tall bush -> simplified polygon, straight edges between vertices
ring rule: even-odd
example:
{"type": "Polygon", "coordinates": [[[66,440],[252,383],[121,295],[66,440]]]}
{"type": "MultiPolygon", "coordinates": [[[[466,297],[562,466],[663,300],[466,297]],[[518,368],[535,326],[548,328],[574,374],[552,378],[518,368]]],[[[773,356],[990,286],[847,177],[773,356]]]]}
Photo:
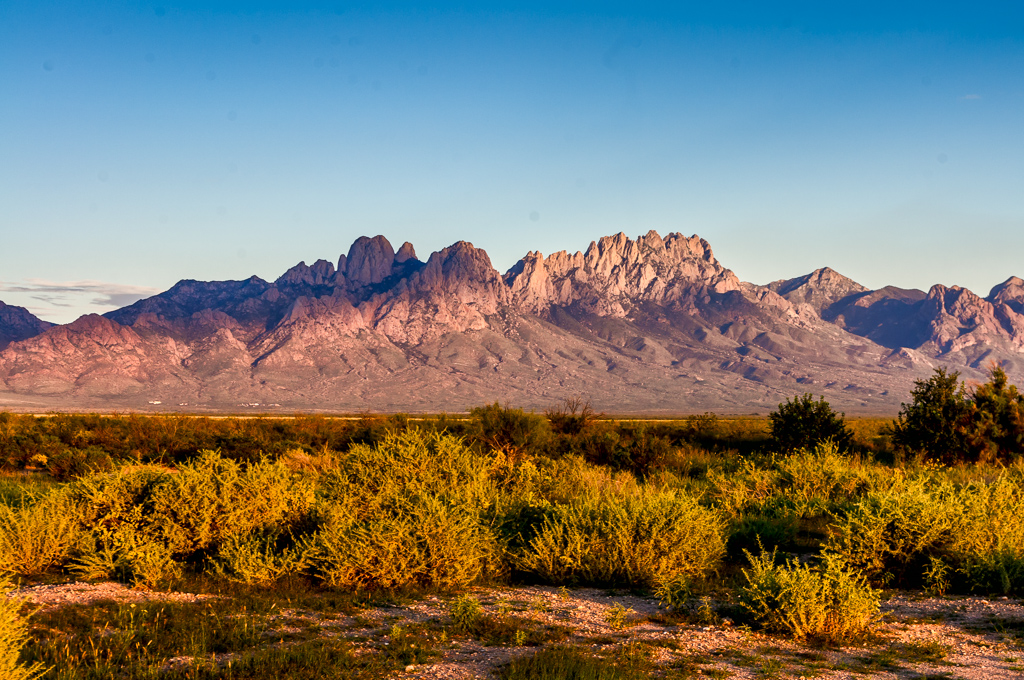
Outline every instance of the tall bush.
{"type": "Polygon", "coordinates": [[[959,372],[948,373],[942,368],[937,369],[929,379],[915,382],[911,404],[904,403],[893,427],[892,439],[895,446],[905,452],[921,454],[928,458],[947,463],[963,461],[1008,462],[1024,456],[1024,395],[1008,382],[1007,376],[1001,367],[993,365],[988,381],[969,391],[959,379],[959,372]]]}
{"type": "Polygon", "coordinates": [[[493,404],[475,408],[470,411],[475,437],[487,446],[517,457],[529,452],[543,451],[549,443],[551,435],[551,425],[546,417],[507,405],[503,406],[496,402],[493,404]]]}
{"type": "Polygon", "coordinates": [[[968,447],[967,433],[969,425],[971,406],[965,387],[959,380],[959,371],[948,372],[943,368],[937,368],[932,376],[926,380],[915,381],[915,386],[911,394],[913,402],[902,404],[897,420],[894,424],[892,438],[894,446],[906,452],[921,453],[930,458],[950,462],[967,457],[968,447]]]}

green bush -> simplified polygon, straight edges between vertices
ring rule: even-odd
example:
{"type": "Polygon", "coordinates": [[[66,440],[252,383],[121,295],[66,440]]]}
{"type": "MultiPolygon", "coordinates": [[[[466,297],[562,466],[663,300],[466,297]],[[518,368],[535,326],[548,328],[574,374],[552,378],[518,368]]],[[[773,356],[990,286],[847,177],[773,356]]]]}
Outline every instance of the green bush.
{"type": "Polygon", "coordinates": [[[757,558],[747,553],[751,567],[742,571],[747,582],[740,592],[741,603],[766,629],[791,635],[798,640],[811,640],[829,643],[846,643],[864,634],[872,623],[879,618],[879,593],[871,588],[863,577],[850,568],[838,555],[825,552],[821,566],[813,567],[790,560],[781,565],[776,564],[776,553],[763,551],[757,558]]]}
{"type": "Polygon", "coordinates": [[[960,461],[1005,462],[1020,458],[1024,452],[1024,395],[1008,382],[1006,374],[1000,366],[993,366],[989,380],[969,393],[956,372],[948,373],[940,367],[928,380],[916,381],[911,404],[903,403],[898,419],[894,424],[892,439],[895,446],[905,452],[922,454],[926,457],[948,463],[960,461]]]}
{"type": "Polygon", "coordinates": [[[572,397],[564,400],[558,405],[545,410],[545,415],[548,419],[552,430],[556,433],[561,435],[576,436],[580,435],[601,416],[595,412],[589,399],[585,399],[581,397],[572,397]]]}
{"type": "Polygon", "coordinates": [[[673,492],[644,491],[636,495],[590,497],[568,504],[554,506],[534,537],[516,559],[516,567],[555,584],[573,584],[652,586],[668,577],[702,578],[715,569],[725,550],[723,521],[717,512],[703,507],[694,498],[673,492]]]}
{"type": "Polygon", "coordinates": [[[840,452],[840,446],[831,440],[826,440],[817,443],[813,448],[797,450],[777,461],[778,466],[780,494],[800,517],[820,515],[840,504],[852,500],[866,492],[870,487],[872,481],[862,468],[840,452]]]}
{"type": "Polygon", "coordinates": [[[176,474],[167,476],[155,489],[150,499],[154,527],[175,554],[186,556],[200,550],[204,550],[234,535],[248,533],[256,529],[299,521],[309,512],[315,500],[315,486],[309,477],[295,474],[283,464],[264,459],[244,466],[211,451],[205,451],[195,460],[179,467],[176,474]]]}
{"type": "Polygon", "coordinates": [[[745,458],[736,470],[710,469],[705,476],[708,496],[715,506],[728,516],[735,518],[753,512],[757,514],[776,493],[778,489],[777,475],[774,471],[757,465],[751,460],[745,458]]]}
{"type": "Polygon", "coordinates": [[[449,614],[456,628],[464,631],[470,629],[483,615],[483,609],[479,601],[476,597],[469,595],[461,595],[451,602],[449,606],[449,614]]]}
{"type": "Polygon", "coordinates": [[[822,442],[830,439],[841,451],[849,448],[853,434],[846,426],[842,414],[836,414],[822,396],[817,403],[809,392],[801,396],[780,404],[777,409],[769,414],[770,428],[770,444],[778,451],[791,451],[799,449],[812,449],[822,442]]]}
{"type": "Polygon", "coordinates": [[[68,490],[79,505],[84,526],[92,530],[77,557],[74,568],[82,577],[101,578],[116,577],[149,587],[180,576],[184,562],[197,561],[227,542],[229,555],[242,548],[234,538],[277,527],[284,527],[303,521],[315,502],[315,485],[309,477],[294,473],[281,463],[262,460],[244,465],[207,450],[174,472],[158,468],[131,468],[107,475],[96,475],[78,480],[68,490]]]}
{"type": "Polygon", "coordinates": [[[1010,461],[1024,457],[1024,393],[1019,392],[1016,387],[1008,384],[1007,376],[1001,367],[993,366],[989,381],[975,388],[972,395],[973,415],[970,437],[975,459],[983,460],[1010,461]]]}
{"type": "Polygon", "coordinates": [[[1012,470],[1003,472],[990,482],[974,481],[957,488],[946,479],[934,481],[927,476],[906,480],[896,478],[890,488],[872,492],[851,506],[834,524],[826,549],[841,555],[875,582],[908,587],[926,586],[992,593],[1024,592],[1024,523],[1018,510],[1024,506],[1024,477],[1012,470]]]}
{"type": "Polygon", "coordinates": [[[771,512],[766,509],[758,513],[746,513],[730,523],[727,551],[729,558],[733,560],[742,559],[743,554],[760,546],[786,549],[792,547],[798,534],[799,526],[798,517],[791,512],[771,512]]]}
{"type": "Polygon", "coordinates": [[[88,446],[84,449],[70,448],[54,453],[46,458],[46,469],[53,478],[60,481],[65,481],[81,477],[91,473],[110,471],[114,464],[108,453],[98,446],[88,446]]]}
{"type": "Polygon", "coordinates": [[[478,579],[497,563],[497,546],[493,536],[480,522],[478,515],[448,505],[438,497],[416,494],[411,496],[394,498],[392,503],[358,520],[345,513],[332,514],[306,546],[313,570],[325,583],[333,587],[352,589],[391,589],[415,586],[448,589],[466,586],[478,579]]]}
{"type": "Polygon", "coordinates": [[[20,614],[22,601],[7,595],[11,588],[7,580],[0,576],[0,678],[7,680],[32,680],[41,676],[45,669],[40,663],[27,666],[19,663],[21,649],[29,639],[27,622],[20,614]]]}
{"type": "Polygon", "coordinates": [[[614,469],[630,471],[643,479],[656,469],[662,467],[669,459],[672,453],[672,446],[667,438],[656,435],[654,431],[645,424],[620,426],[615,432],[609,428],[594,428],[579,442],[579,448],[587,461],[593,464],[608,466],[614,469]]]}
{"type": "Polygon", "coordinates": [[[895,447],[906,452],[923,454],[932,459],[950,462],[965,458],[969,449],[967,433],[971,407],[964,385],[959,380],[959,372],[947,373],[944,368],[937,368],[929,379],[916,381],[912,394],[912,404],[904,403],[894,425],[892,439],[895,447]]]}

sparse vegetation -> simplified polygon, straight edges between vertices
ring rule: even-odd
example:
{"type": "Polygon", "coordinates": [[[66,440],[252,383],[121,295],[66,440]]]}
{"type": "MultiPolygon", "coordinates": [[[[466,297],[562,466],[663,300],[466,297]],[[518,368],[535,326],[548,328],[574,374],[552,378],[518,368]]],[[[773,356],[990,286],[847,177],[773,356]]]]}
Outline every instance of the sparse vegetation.
{"type": "MultiPolygon", "coordinates": [[[[388,417],[346,421],[303,417],[296,421],[74,416],[0,416],[0,460],[9,472],[0,478],[0,572],[31,581],[58,579],[117,580],[140,588],[189,587],[231,593],[303,592],[325,600],[439,592],[451,605],[441,631],[396,624],[383,660],[371,664],[350,647],[313,636],[270,650],[261,641],[270,613],[218,621],[226,641],[194,607],[131,608],[107,605],[34,614],[16,607],[0,613],[13,636],[1,636],[0,662],[33,674],[36,662],[52,668],[46,677],[102,677],[116,668],[125,677],[309,677],[307,663],[329,663],[355,677],[379,677],[390,669],[432,658],[434,646],[469,637],[487,644],[543,648],[505,667],[505,677],[547,677],[545,668],[564,667],[568,677],[640,677],[651,669],[641,654],[627,659],[546,644],[567,639],[566,629],[540,625],[530,617],[558,606],[555,599],[490,608],[465,589],[475,584],[537,583],[637,590],[661,601],[674,621],[710,625],[732,618],[777,634],[829,643],[862,636],[877,618],[879,587],[922,588],[934,595],[965,593],[1012,594],[1024,593],[1024,462],[1013,434],[1021,396],[994,371],[992,381],[968,393],[948,374],[918,385],[920,413],[906,406],[890,442],[882,420],[847,422],[809,394],[783,405],[772,420],[717,418],[709,414],[680,421],[638,422],[602,419],[581,399],[539,415],[496,404],[473,410],[468,419],[388,417]],[[941,423],[945,411],[924,405],[951,399],[973,416],[958,445],[976,453],[940,453],[927,437],[914,446],[906,434],[921,422],[941,423]],[[192,665],[188,673],[163,666],[172,654],[197,657],[237,650],[230,676],[219,667],[192,665]],[[98,626],[116,631],[86,649],[98,626]],[[140,621],[157,632],[141,634],[140,621]]],[[[625,606],[609,610],[604,625],[618,630],[635,620],[625,606]]],[[[206,611],[216,619],[228,610],[211,603],[206,611]]]]}

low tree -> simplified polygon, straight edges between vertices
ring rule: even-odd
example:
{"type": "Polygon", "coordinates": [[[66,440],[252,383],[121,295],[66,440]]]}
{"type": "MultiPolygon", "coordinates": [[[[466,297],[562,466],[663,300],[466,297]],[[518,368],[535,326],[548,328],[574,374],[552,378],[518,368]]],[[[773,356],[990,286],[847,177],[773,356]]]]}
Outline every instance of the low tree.
{"type": "Polygon", "coordinates": [[[996,460],[1007,461],[1024,456],[1024,395],[1013,385],[1009,385],[1006,373],[999,365],[993,365],[990,372],[990,380],[974,389],[972,396],[974,410],[968,440],[975,459],[992,461],[996,460]]]}
{"type": "Polygon", "coordinates": [[[968,434],[971,428],[973,406],[964,385],[959,379],[959,371],[948,372],[943,368],[937,368],[929,379],[915,381],[911,404],[903,403],[897,419],[893,425],[892,441],[896,448],[906,453],[919,453],[929,458],[945,462],[952,462],[972,457],[968,434]]]}
{"type": "Polygon", "coordinates": [[[780,404],[777,410],[769,414],[770,426],[770,440],[773,447],[781,451],[788,451],[798,449],[813,449],[818,443],[831,439],[840,450],[848,449],[852,439],[852,433],[846,425],[844,419],[845,414],[834,412],[828,402],[822,397],[815,401],[812,394],[806,393],[801,397],[797,397],[780,404]]]}
{"type": "Polygon", "coordinates": [[[545,410],[545,415],[548,419],[552,429],[555,433],[573,436],[580,434],[604,414],[597,414],[591,404],[590,400],[580,396],[576,396],[565,399],[559,404],[545,410]]]}

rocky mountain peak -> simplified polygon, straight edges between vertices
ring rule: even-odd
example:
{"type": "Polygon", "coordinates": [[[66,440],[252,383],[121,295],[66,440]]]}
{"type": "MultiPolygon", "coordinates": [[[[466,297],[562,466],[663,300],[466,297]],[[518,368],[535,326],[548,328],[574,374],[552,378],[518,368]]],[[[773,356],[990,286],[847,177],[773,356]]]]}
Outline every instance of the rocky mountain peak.
{"type": "Polygon", "coordinates": [[[1024,280],[1018,277],[1014,276],[999,284],[992,289],[987,299],[994,304],[1004,304],[1019,314],[1024,314],[1024,280]]]}
{"type": "Polygon", "coordinates": [[[1004,345],[1024,346],[1024,318],[1013,310],[1005,307],[1001,309],[967,289],[956,286],[935,285],[930,289],[927,297],[922,304],[922,310],[930,320],[930,341],[943,352],[961,352],[973,347],[1004,345]]]}
{"type": "Polygon", "coordinates": [[[499,305],[508,304],[510,297],[499,273],[494,269],[486,252],[465,241],[459,242],[432,254],[423,268],[410,277],[408,287],[422,293],[430,293],[451,295],[462,302],[479,304],[487,315],[494,313],[499,305]]]}
{"type": "Polygon", "coordinates": [[[418,260],[413,244],[409,242],[404,242],[395,255],[395,262],[401,264],[411,260],[418,260]]]}
{"type": "Polygon", "coordinates": [[[395,260],[395,252],[389,241],[382,234],[374,237],[359,237],[351,246],[347,256],[339,261],[338,272],[343,274],[351,286],[366,286],[376,284],[391,276],[395,260]]]}
{"type": "Polygon", "coordinates": [[[633,241],[622,232],[592,242],[585,253],[570,255],[565,251],[556,252],[545,259],[539,251],[530,253],[508,271],[505,278],[517,302],[530,311],[542,313],[554,306],[577,306],[583,311],[604,316],[626,316],[633,305],[642,301],[665,305],[677,305],[688,299],[702,298],[711,293],[723,293],[740,289],[739,279],[715,260],[708,242],[696,236],[688,237],[673,232],[663,238],[653,230],[633,241]]]}
{"type": "Polygon", "coordinates": [[[803,276],[769,283],[765,287],[777,293],[793,304],[808,304],[820,315],[831,306],[851,295],[868,292],[867,288],[830,268],[824,267],[803,276]]]}
{"type": "Polygon", "coordinates": [[[329,285],[333,281],[335,273],[335,266],[326,260],[320,259],[315,262],[313,266],[307,266],[304,261],[299,263],[287,271],[274,282],[278,285],[299,285],[316,286],[329,285]]]}

